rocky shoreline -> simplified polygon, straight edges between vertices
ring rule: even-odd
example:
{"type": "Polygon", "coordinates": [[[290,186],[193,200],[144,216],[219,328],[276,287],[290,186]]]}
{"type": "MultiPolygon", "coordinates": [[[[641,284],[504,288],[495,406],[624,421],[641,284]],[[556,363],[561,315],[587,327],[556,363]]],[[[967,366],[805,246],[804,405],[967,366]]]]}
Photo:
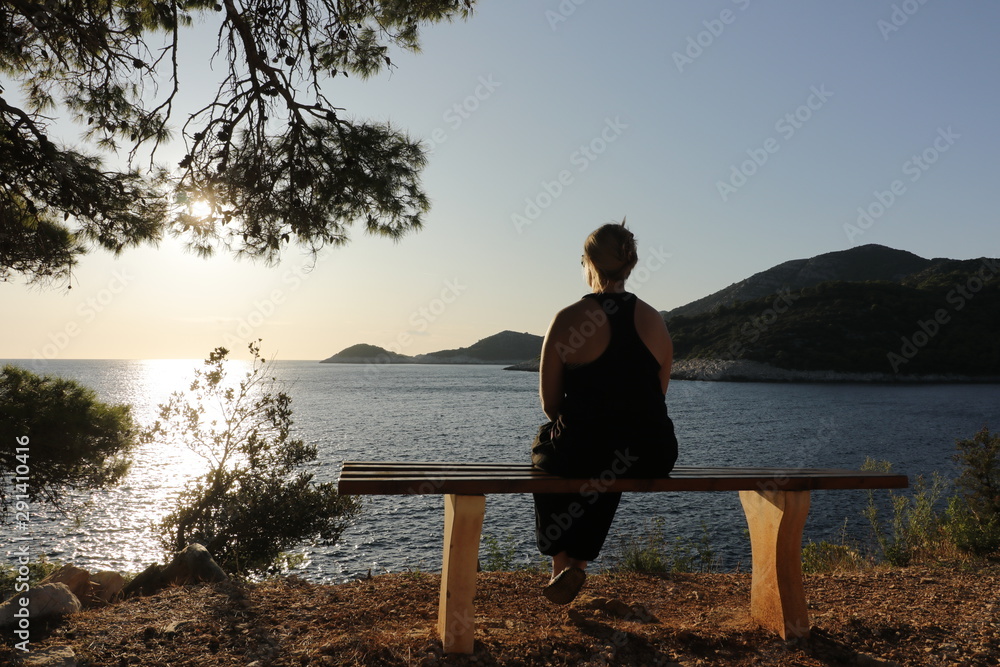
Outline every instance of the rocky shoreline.
{"type": "MultiPolygon", "coordinates": [[[[882,383],[905,384],[942,383],[1000,383],[1000,376],[968,376],[955,374],[909,375],[880,372],[807,371],[783,369],[761,362],[745,360],[689,359],[674,360],[670,378],[678,380],[733,382],[784,382],[807,383],[882,383]]],[[[507,367],[503,370],[538,371],[538,360],[531,360],[507,367]]]]}
{"type": "Polygon", "coordinates": [[[783,369],[760,362],[744,360],[685,359],[675,361],[671,373],[671,379],[712,381],[763,382],[805,382],[910,384],[931,383],[1000,383],[1000,376],[983,376],[977,377],[954,374],[910,375],[881,372],[843,372],[828,370],[807,371],[783,369]]]}

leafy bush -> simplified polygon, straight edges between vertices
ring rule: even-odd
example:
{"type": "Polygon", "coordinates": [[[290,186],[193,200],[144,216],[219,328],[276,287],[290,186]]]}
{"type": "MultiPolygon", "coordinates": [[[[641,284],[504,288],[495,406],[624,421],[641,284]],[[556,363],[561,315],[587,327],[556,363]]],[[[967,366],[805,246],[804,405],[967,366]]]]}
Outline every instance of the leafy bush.
{"type": "MultiPolygon", "coordinates": [[[[869,523],[881,560],[895,566],[907,566],[918,554],[939,550],[942,531],[942,517],[937,508],[948,484],[938,473],[934,473],[929,483],[921,476],[917,476],[910,495],[892,490],[888,491],[890,517],[886,527],[882,509],[876,501],[874,491],[868,491],[868,503],[862,513],[869,523]]],[[[887,461],[876,461],[868,457],[861,469],[885,472],[891,472],[891,464],[887,461]]]]}
{"type": "Polygon", "coordinates": [[[966,500],[956,495],[950,499],[946,513],[947,519],[947,533],[950,540],[958,549],[966,553],[981,557],[985,557],[993,555],[1000,551],[1000,516],[994,515],[986,519],[975,514],[970,508],[966,500]]]}
{"type": "MultiPolygon", "coordinates": [[[[22,576],[19,572],[20,565],[9,561],[0,563],[0,600],[5,600],[17,591],[17,583],[26,583],[17,579],[22,576]]],[[[43,579],[61,567],[61,563],[47,560],[45,556],[40,556],[35,560],[31,561],[24,566],[28,568],[27,582],[29,586],[35,586],[43,579]]]]}
{"type": "Polygon", "coordinates": [[[861,570],[865,563],[864,558],[855,550],[846,545],[825,541],[809,542],[802,550],[802,572],[809,574],[848,571],[861,570]]]}
{"type": "Polygon", "coordinates": [[[169,551],[178,551],[194,541],[202,544],[226,571],[241,574],[266,574],[281,569],[283,552],[307,540],[333,544],[360,508],[359,498],[339,495],[333,483],[314,484],[312,474],[302,471],[300,467],[317,459],[317,448],[291,436],[291,398],[279,389],[256,343],[250,343],[251,368],[237,386],[227,385],[226,348],[217,348],[196,372],[188,393],[176,392],[160,408],[160,418],[144,436],[167,444],[187,446],[207,462],[207,472],[188,484],[161,525],[162,545],[169,551]],[[205,413],[209,405],[214,413],[205,413]]]}
{"type": "Polygon", "coordinates": [[[860,552],[857,544],[848,537],[848,522],[846,518],[840,530],[839,542],[822,541],[818,542],[810,542],[802,548],[802,572],[807,573],[823,573],[859,570],[870,564],[860,552]]]}
{"type": "Polygon", "coordinates": [[[978,556],[990,556],[1000,552],[1000,435],[990,433],[986,426],[969,439],[956,441],[957,452],[952,458],[963,467],[956,483],[957,495],[950,500],[947,513],[949,536],[960,550],[978,556]]]}
{"type": "Polygon", "coordinates": [[[508,532],[502,539],[491,535],[484,535],[482,539],[483,555],[481,566],[484,571],[510,571],[516,569],[516,563],[517,555],[516,542],[512,534],[508,532]]]}
{"type": "Polygon", "coordinates": [[[5,445],[0,451],[0,518],[7,521],[13,495],[27,494],[31,502],[43,500],[58,508],[65,509],[66,491],[70,489],[96,490],[111,487],[122,479],[129,469],[129,457],[137,441],[138,431],[128,405],[111,405],[99,401],[92,390],[73,381],[49,376],[39,376],[24,369],[7,364],[0,373],[0,439],[5,445]],[[27,467],[29,483],[16,487],[14,478],[20,464],[27,467]],[[25,437],[27,452],[16,451],[25,437]]]}
{"type": "Polygon", "coordinates": [[[718,559],[710,543],[708,527],[702,524],[702,536],[696,543],[689,538],[678,536],[671,540],[666,537],[664,519],[658,517],[651,520],[648,528],[642,536],[626,538],[618,548],[616,556],[616,566],[618,570],[646,573],[697,572],[710,572],[715,570],[718,559]]]}

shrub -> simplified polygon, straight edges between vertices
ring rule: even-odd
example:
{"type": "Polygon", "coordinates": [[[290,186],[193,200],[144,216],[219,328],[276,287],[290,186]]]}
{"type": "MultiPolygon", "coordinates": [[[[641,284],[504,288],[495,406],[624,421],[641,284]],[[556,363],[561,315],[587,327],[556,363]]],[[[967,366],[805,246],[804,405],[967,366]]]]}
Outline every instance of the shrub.
{"type": "Polygon", "coordinates": [[[824,573],[844,571],[855,571],[863,568],[864,560],[857,551],[843,544],[839,544],[826,541],[810,542],[802,548],[802,571],[807,574],[824,573]]]}
{"type": "Polygon", "coordinates": [[[268,574],[281,569],[283,552],[307,540],[334,544],[360,507],[359,498],[339,495],[333,483],[314,483],[312,474],[300,470],[302,465],[317,460],[317,448],[291,436],[292,418],[291,397],[279,390],[275,379],[269,376],[271,365],[260,356],[259,344],[250,343],[251,368],[237,386],[227,385],[226,348],[217,348],[204,363],[186,393],[176,392],[160,408],[160,418],[144,437],[168,444],[186,446],[206,460],[208,471],[189,483],[161,524],[162,544],[167,551],[178,551],[194,541],[204,545],[223,569],[236,574],[268,574]],[[208,405],[215,412],[206,415],[208,405]]]}
{"type": "Polygon", "coordinates": [[[19,571],[21,565],[14,562],[6,562],[0,563],[0,600],[5,600],[18,590],[17,585],[25,583],[32,587],[36,585],[43,579],[57,570],[61,567],[61,563],[50,561],[43,555],[25,565],[28,572],[25,582],[23,576],[19,571]]]}
{"type": "MultiPolygon", "coordinates": [[[[868,503],[862,512],[870,526],[880,559],[894,566],[906,566],[918,555],[935,552],[941,548],[940,540],[942,533],[942,517],[937,507],[943,496],[948,484],[938,473],[934,473],[929,484],[921,475],[916,478],[910,495],[892,490],[888,491],[891,518],[886,526],[882,516],[882,509],[876,501],[874,491],[868,491],[868,503]]],[[[887,461],[876,461],[868,457],[861,469],[891,472],[891,464],[887,461]]]]}
{"type": "Polygon", "coordinates": [[[866,561],[859,551],[856,544],[848,538],[847,518],[840,530],[839,542],[832,542],[826,541],[810,542],[802,548],[802,572],[807,573],[822,573],[859,570],[867,565],[866,561]]]}
{"type": "Polygon", "coordinates": [[[991,435],[985,426],[970,439],[956,441],[957,452],[952,458],[963,467],[956,483],[957,495],[951,499],[948,509],[948,525],[949,535],[959,549],[977,556],[990,556],[1000,551],[1000,435],[991,435]]]}
{"type": "Polygon", "coordinates": [[[98,400],[92,390],[73,381],[49,376],[39,376],[24,369],[7,364],[0,372],[0,440],[5,444],[0,451],[0,518],[6,523],[14,495],[28,495],[31,502],[43,500],[60,509],[69,509],[65,502],[68,489],[93,490],[109,488],[120,481],[129,470],[129,457],[138,439],[138,429],[133,421],[130,406],[106,404],[98,400]],[[19,466],[27,466],[29,483],[20,485],[14,480],[19,466]]]}
{"type": "Polygon", "coordinates": [[[950,540],[960,551],[979,557],[987,557],[996,554],[1000,549],[1000,516],[994,515],[986,519],[975,514],[970,508],[966,500],[957,494],[950,499],[946,513],[947,519],[947,533],[950,540]]]}
{"type": "Polygon", "coordinates": [[[482,539],[483,555],[481,566],[483,571],[510,571],[516,569],[517,550],[515,539],[509,531],[501,538],[490,535],[484,535],[482,539]]]}
{"type": "Polygon", "coordinates": [[[664,519],[657,517],[650,521],[649,526],[641,536],[626,538],[618,548],[616,556],[616,566],[618,570],[646,573],[697,572],[713,572],[717,565],[717,557],[710,543],[707,525],[702,524],[702,536],[696,543],[688,538],[678,536],[671,540],[666,537],[664,519]]]}

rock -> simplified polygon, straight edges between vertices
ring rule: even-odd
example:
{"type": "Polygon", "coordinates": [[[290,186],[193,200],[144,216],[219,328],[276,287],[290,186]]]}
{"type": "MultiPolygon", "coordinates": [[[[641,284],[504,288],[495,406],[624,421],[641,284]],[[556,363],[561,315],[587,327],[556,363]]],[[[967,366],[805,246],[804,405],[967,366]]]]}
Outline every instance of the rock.
{"type": "Polygon", "coordinates": [[[17,622],[15,614],[22,609],[21,599],[27,596],[29,617],[32,622],[49,618],[59,617],[80,611],[81,603],[65,583],[48,583],[32,587],[27,593],[17,593],[10,599],[0,606],[0,627],[5,627],[13,625],[17,622]]]}
{"type": "Polygon", "coordinates": [[[40,581],[41,584],[52,583],[64,583],[76,597],[83,603],[90,599],[93,588],[91,584],[91,576],[88,571],[67,563],[40,581]]]}
{"type": "Polygon", "coordinates": [[[23,667],[77,667],[77,662],[75,654],[72,648],[68,646],[55,646],[41,649],[33,649],[24,657],[23,667]]]}
{"type": "Polygon", "coordinates": [[[171,562],[165,569],[163,575],[170,583],[180,585],[199,582],[218,582],[225,581],[229,578],[214,560],[205,547],[199,544],[191,544],[177,554],[171,562]]]}
{"type": "Polygon", "coordinates": [[[163,627],[161,632],[165,635],[170,636],[177,634],[186,629],[189,629],[196,624],[194,620],[176,620],[163,627]]]}
{"type": "Polygon", "coordinates": [[[102,603],[107,604],[114,600],[121,592],[125,585],[124,577],[120,573],[112,571],[100,571],[91,575],[91,581],[95,588],[91,592],[92,599],[90,603],[102,603]]]}
{"type": "Polygon", "coordinates": [[[643,604],[636,604],[631,606],[632,614],[631,619],[644,624],[651,623],[658,623],[659,619],[643,604]]]}
{"type": "Polygon", "coordinates": [[[163,565],[153,564],[148,567],[133,578],[125,587],[122,592],[122,597],[130,597],[134,595],[139,595],[144,596],[151,595],[165,586],[162,577],[163,570],[165,569],[163,565]]]}
{"type": "Polygon", "coordinates": [[[885,661],[863,653],[857,653],[851,663],[859,667],[901,667],[898,662],[890,661],[885,661]]]}
{"type": "Polygon", "coordinates": [[[604,606],[602,611],[614,617],[624,619],[629,617],[634,613],[631,607],[617,598],[609,600],[604,606]]]}
{"type": "Polygon", "coordinates": [[[579,600],[574,606],[584,609],[603,610],[605,606],[608,602],[608,598],[598,597],[594,597],[590,598],[584,598],[579,600]]]}
{"type": "Polygon", "coordinates": [[[135,595],[150,595],[168,586],[204,582],[219,582],[229,579],[225,573],[212,558],[208,551],[201,544],[192,544],[176,554],[167,566],[152,565],[138,575],[123,591],[123,598],[135,595]]]}

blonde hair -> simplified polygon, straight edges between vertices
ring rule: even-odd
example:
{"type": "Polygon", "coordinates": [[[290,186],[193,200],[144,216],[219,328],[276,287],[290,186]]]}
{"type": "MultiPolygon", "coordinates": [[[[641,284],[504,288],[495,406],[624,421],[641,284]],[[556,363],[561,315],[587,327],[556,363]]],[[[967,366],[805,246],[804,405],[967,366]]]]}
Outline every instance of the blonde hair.
{"type": "Polygon", "coordinates": [[[584,253],[588,282],[595,291],[603,290],[618,282],[622,282],[627,279],[637,262],[637,253],[635,237],[625,226],[625,219],[620,223],[607,223],[590,234],[584,244],[584,253]]]}

